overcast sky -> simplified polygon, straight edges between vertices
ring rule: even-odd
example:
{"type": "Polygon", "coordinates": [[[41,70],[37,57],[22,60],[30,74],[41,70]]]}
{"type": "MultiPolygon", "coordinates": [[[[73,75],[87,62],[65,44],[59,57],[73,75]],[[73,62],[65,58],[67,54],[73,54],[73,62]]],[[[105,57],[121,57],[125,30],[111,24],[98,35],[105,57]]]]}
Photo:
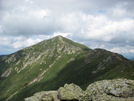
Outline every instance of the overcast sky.
{"type": "Polygon", "coordinates": [[[9,0],[0,0],[0,54],[10,54],[18,50],[29,46],[37,43],[43,40],[51,38],[57,35],[61,35],[70,39],[77,42],[84,44],[92,49],[97,48],[103,48],[113,52],[116,52],[122,54],[128,58],[134,57],[134,0],[65,0],[9,0]]]}

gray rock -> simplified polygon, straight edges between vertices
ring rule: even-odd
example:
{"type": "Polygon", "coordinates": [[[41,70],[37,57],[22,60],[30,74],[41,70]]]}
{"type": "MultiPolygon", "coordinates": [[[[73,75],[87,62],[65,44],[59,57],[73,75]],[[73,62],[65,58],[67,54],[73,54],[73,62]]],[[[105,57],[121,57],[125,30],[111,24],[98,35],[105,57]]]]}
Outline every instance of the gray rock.
{"type": "Polygon", "coordinates": [[[65,84],[64,87],[61,87],[58,89],[59,97],[60,100],[73,100],[80,99],[78,98],[85,95],[85,94],[83,90],[78,86],[72,83],[73,84],[65,84]]]}
{"type": "Polygon", "coordinates": [[[134,80],[120,79],[116,79],[112,80],[104,80],[95,82],[91,84],[87,87],[86,91],[83,91],[79,86],[72,83],[73,84],[65,84],[64,87],[61,87],[57,90],[59,91],[44,91],[34,94],[34,96],[30,97],[25,99],[25,101],[134,101],[134,80]]]}
{"type": "Polygon", "coordinates": [[[133,97],[134,99],[134,81],[132,80],[120,79],[116,79],[114,80],[108,80],[98,81],[89,85],[86,90],[85,92],[90,96],[92,97],[93,101],[101,101],[102,99],[108,101],[132,101],[128,99],[130,99],[130,97],[133,97]]]}
{"type": "Polygon", "coordinates": [[[25,101],[60,101],[58,98],[58,92],[56,91],[42,91],[37,93],[36,93],[31,97],[25,98],[25,101]]]}
{"type": "Polygon", "coordinates": [[[50,94],[47,94],[43,95],[43,98],[42,96],[41,101],[54,101],[53,95],[49,93],[50,94]]]}

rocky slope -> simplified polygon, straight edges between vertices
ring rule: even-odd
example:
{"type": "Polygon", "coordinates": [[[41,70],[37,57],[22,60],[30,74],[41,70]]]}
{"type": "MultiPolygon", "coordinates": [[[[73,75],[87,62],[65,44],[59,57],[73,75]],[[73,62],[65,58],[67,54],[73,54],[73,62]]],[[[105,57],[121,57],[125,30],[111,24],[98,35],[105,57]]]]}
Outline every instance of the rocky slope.
{"type": "Polygon", "coordinates": [[[133,101],[134,99],[134,80],[120,79],[115,79],[113,80],[104,80],[95,82],[89,85],[85,91],[82,90],[79,86],[72,83],[73,84],[65,84],[64,87],[60,87],[57,91],[45,91],[39,92],[30,97],[26,98],[25,97],[25,101],[133,101]]]}
{"type": "Polygon", "coordinates": [[[102,49],[97,49],[93,50],[83,45],[74,42],[61,36],[58,36],[48,40],[45,40],[35,45],[26,48],[7,56],[0,58],[0,101],[23,101],[23,99],[29,96],[32,96],[33,94],[42,90],[53,90],[57,89],[62,86],[66,83],[72,83],[72,82],[78,85],[83,89],[87,89],[85,88],[91,83],[97,80],[111,79],[118,78],[123,78],[134,79],[134,62],[124,58],[124,57],[118,54],[110,52],[106,50],[102,49]]]}

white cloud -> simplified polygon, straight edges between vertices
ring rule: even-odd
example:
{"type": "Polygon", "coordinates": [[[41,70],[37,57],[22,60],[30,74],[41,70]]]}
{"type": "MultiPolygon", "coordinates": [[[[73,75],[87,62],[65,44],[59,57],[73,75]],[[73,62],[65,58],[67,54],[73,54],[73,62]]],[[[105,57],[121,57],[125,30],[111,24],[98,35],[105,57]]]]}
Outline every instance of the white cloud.
{"type": "Polygon", "coordinates": [[[50,14],[51,14],[50,10],[46,9],[37,9],[39,8],[32,9],[28,7],[24,7],[26,6],[22,7],[18,7],[11,11],[5,12],[2,19],[3,20],[1,25],[3,29],[3,33],[0,33],[2,36],[2,34],[7,35],[22,35],[20,36],[25,35],[23,36],[27,35],[38,34],[36,33],[41,34],[41,32],[44,32],[48,30],[49,24],[51,24],[51,19],[49,19],[50,14]]]}
{"type": "Polygon", "coordinates": [[[112,48],[114,49],[110,49],[110,51],[119,53],[119,51],[120,53],[119,48],[112,48]]]}
{"type": "Polygon", "coordinates": [[[27,2],[30,0],[25,0],[27,2]]]}
{"type": "Polygon", "coordinates": [[[17,49],[30,46],[35,44],[43,40],[41,39],[34,39],[21,37],[18,37],[13,39],[14,41],[12,44],[13,47],[17,49]]]}
{"type": "Polygon", "coordinates": [[[4,32],[3,31],[2,26],[0,26],[0,33],[4,32]]]}
{"type": "Polygon", "coordinates": [[[107,49],[112,51],[124,53],[133,53],[134,41],[134,33],[133,35],[134,29],[134,0],[111,0],[113,1],[104,0],[98,1],[100,0],[69,0],[65,1],[59,0],[52,0],[48,1],[44,0],[15,0],[11,2],[11,0],[1,0],[0,3],[1,4],[0,9],[0,35],[2,36],[0,42],[0,47],[6,47],[7,49],[11,48],[18,49],[29,46],[38,42],[44,39],[52,38],[53,36],[60,35],[70,38],[78,42],[83,43],[87,45],[92,48],[96,48],[98,47],[107,49]]]}
{"type": "Polygon", "coordinates": [[[110,51],[118,53],[123,53],[121,52],[126,53],[127,51],[128,50],[123,50],[120,48],[115,47],[111,49],[110,50],[110,51]]]}
{"type": "Polygon", "coordinates": [[[28,3],[33,4],[34,3],[33,0],[24,0],[28,3]]]}
{"type": "Polygon", "coordinates": [[[10,41],[9,38],[5,37],[0,37],[1,41],[0,39],[0,46],[9,46],[10,45],[10,41]]]}
{"type": "Polygon", "coordinates": [[[70,33],[64,33],[60,32],[56,32],[51,36],[54,37],[60,35],[64,37],[67,37],[73,35],[70,33]]]}
{"type": "Polygon", "coordinates": [[[131,48],[130,53],[133,53],[134,55],[134,49],[132,49],[131,48]]]}
{"type": "Polygon", "coordinates": [[[125,46],[125,48],[123,47],[115,47],[111,49],[109,49],[110,51],[123,54],[128,54],[129,53],[134,54],[134,48],[129,46],[125,46]]]}
{"type": "Polygon", "coordinates": [[[113,11],[113,16],[120,17],[124,16],[126,14],[126,10],[124,9],[118,8],[114,8],[113,11]]]}
{"type": "Polygon", "coordinates": [[[126,2],[122,3],[118,5],[117,4],[115,8],[111,9],[111,14],[112,12],[111,16],[115,18],[114,19],[128,18],[133,18],[134,16],[134,11],[133,7],[132,7],[134,3],[132,2],[126,2]],[[128,8],[128,6],[129,6],[129,7],[128,8]]]}
{"type": "Polygon", "coordinates": [[[29,16],[28,14],[29,18],[32,17],[30,18],[34,17],[40,19],[42,19],[50,15],[50,11],[49,10],[45,10],[41,9],[43,10],[30,11],[28,12],[29,16]]]}
{"type": "Polygon", "coordinates": [[[0,37],[1,41],[0,39],[0,47],[3,46],[6,48],[13,48],[18,49],[30,46],[39,42],[43,40],[44,39],[39,38],[35,39],[23,37],[0,37]]]}
{"type": "Polygon", "coordinates": [[[10,11],[4,13],[6,14],[3,16],[3,20],[5,20],[2,22],[6,21],[10,21],[10,17],[12,21],[13,20],[14,22],[14,18],[15,19],[20,21],[23,20],[23,21],[27,19],[29,20],[38,19],[43,19],[45,17],[49,16],[51,12],[49,11],[51,10],[45,9],[39,9],[39,8],[35,6],[31,7],[23,6],[17,6],[17,7],[10,11]]]}

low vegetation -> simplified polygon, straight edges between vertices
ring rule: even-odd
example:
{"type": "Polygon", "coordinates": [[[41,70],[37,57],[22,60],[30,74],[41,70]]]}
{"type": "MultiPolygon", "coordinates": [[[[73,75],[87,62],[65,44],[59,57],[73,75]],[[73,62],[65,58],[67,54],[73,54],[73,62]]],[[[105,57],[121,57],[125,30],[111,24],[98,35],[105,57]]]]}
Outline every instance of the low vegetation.
{"type": "Polygon", "coordinates": [[[118,78],[123,78],[134,79],[134,72],[133,74],[134,66],[134,62],[124,58],[124,57],[118,54],[114,53],[101,49],[97,49],[93,50],[83,45],[74,42],[61,36],[58,36],[48,40],[45,40],[35,45],[28,47],[10,55],[5,56],[1,58],[0,59],[0,77],[1,75],[0,82],[0,100],[3,101],[7,100],[8,101],[22,101],[27,97],[31,96],[35,93],[44,90],[55,90],[62,86],[66,83],[72,83],[72,82],[78,85],[84,90],[91,83],[97,80],[111,79],[118,78]],[[10,73],[6,70],[11,69],[10,73]],[[2,75],[5,73],[4,77],[2,75]]]}

